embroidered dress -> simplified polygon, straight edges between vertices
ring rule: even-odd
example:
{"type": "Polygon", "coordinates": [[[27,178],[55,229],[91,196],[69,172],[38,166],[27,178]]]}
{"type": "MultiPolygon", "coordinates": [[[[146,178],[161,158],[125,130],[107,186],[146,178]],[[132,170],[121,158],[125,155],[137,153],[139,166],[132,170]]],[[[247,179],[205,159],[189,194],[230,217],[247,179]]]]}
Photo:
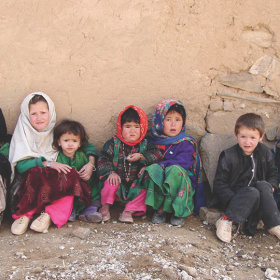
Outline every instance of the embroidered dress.
{"type": "Polygon", "coordinates": [[[164,155],[163,159],[156,165],[152,165],[145,170],[149,175],[152,180],[146,182],[147,194],[145,204],[152,206],[156,211],[162,206],[164,211],[175,214],[178,217],[186,217],[193,212],[198,213],[200,207],[206,204],[204,191],[202,183],[201,172],[201,164],[198,152],[197,144],[194,138],[184,132],[186,128],[184,124],[180,133],[173,137],[168,136],[163,133],[163,121],[170,107],[175,104],[182,106],[182,103],[175,100],[167,100],[158,104],[152,119],[152,136],[146,138],[152,143],[161,149],[164,155]]]}
{"type": "Polygon", "coordinates": [[[110,140],[106,142],[103,148],[100,152],[98,163],[98,168],[100,183],[99,183],[101,191],[104,188],[104,183],[112,172],[116,172],[121,178],[121,182],[116,191],[117,196],[119,201],[126,203],[130,202],[136,199],[143,189],[142,179],[143,177],[143,173],[140,179],[138,177],[139,172],[142,167],[156,162],[160,159],[162,155],[158,148],[148,142],[147,140],[143,139],[147,131],[147,119],[145,113],[140,108],[130,105],[125,108],[119,115],[117,125],[117,133],[110,140]],[[121,116],[128,108],[132,108],[140,115],[140,127],[141,133],[139,139],[133,142],[128,142],[122,137],[121,122],[121,116]],[[126,159],[127,156],[133,153],[140,153],[147,159],[129,163],[126,159]]]}
{"type": "MultiPolygon", "coordinates": [[[[57,162],[69,165],[70,166],[74,169],[78,171],[87,163],[88,163],[88,159],[83,151],[78,150],[75,154],[73,161],[68,157],[61,152],[59,154],[57,158],[57,162]]],[[[90,189],[91,195],[91,202],[93,202],[99,199],[100,197],[98,186],[97,179],[94,173],[93,174],[90,179],[86,181],[86,182],[90,189]]],[[[85,210],[85,206],[81,201],[79,197],[77,197],[74,202],[74,208],[77,209],[77,216],[84,208],[85,210]]]]}

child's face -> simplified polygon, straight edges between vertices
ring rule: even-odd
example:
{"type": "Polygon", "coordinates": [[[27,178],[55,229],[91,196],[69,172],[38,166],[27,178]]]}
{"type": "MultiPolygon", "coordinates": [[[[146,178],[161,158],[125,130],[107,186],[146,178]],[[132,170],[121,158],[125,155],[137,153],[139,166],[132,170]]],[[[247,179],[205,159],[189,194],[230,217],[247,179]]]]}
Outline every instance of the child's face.
{"type": "Polygon", "coordinates": [[[260,136],[260,132],[257,130],[256,129],[254,130],[244,126],[241,126],[239,129],[238,134],[234,136],[236,138],[239,145],[243,151],[244,154],[247,155],[251,155],[258,144],[260,140],[261,142],[265,134],[261,135],[260,136]]]}
{"type": "Polygon", "coordinates": [[[75,135],[71,133],[66,133],[62,135],[61,136],[58,141],[58,145],[61,146],[63,154],[71,158],[73,158],[75,153],[80,146],[80,139],[79,135],[75,135]]]}
{"type": "Polygon", "coordinates": [[[48,125],[50,120],[50,116],[48,106],[46,102],[42,101],[38,101],[37,103],[29,105],[29,117],[32,127],[38,131],[43,131],[48,125]]]}
{"type": "Polygon", "coordinates": [[[178,112],[174,111],[170,111],[165,117],[163,123],[163,133],[168,136],[175,136],[179,134],[181,132],[183,124],[183,119],[181,115],[178,112]]]}
{"type": "Polygon", "coordinates": [[[122,135],[126,141],[131,142],[135,141],[139,139],[141,134],[140,128],[140,124],[139,124],[135,122],[125,122],[122,126],[122,135]]]}

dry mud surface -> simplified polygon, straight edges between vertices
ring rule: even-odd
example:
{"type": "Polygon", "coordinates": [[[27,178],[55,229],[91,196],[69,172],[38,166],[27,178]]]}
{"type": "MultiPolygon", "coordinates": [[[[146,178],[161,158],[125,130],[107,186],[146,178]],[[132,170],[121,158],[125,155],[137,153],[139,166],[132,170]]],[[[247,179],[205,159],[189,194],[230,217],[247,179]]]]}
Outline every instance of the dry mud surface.
{"type": "Polygon", "coordinates": [[[168,224],[160,225],[153,225],[150,221],[152,212],[148,211],[147,216],[135,218],[135,224],[123,224],[117,221],[121,209],[118,205],[112,208],[113,216],[110,222],[102,224],[90,224],[77,220],[59,229],[52,225],[46,234],[35,233],[29,229],[23,236],[13,236],[10,231],[11,219],[5,218],[0,229],[1,238],[0,243],[1,256],[0,279],[119,279],[140,279],[144,280],[159,279],[266,279],[265,272],[268,268],[276,271],[280,269],[280,242],[264,230],[259,230],[254,238],[250,238],[239,234],[231,244],[221,243],[215,236],[214,227],[203,223],[198,217],[191,216],[186,219],[186,225],[182,227],[174,227],[168,224]],[[78,228],[84,235],[78,237],[73,234],[78,228]]]}

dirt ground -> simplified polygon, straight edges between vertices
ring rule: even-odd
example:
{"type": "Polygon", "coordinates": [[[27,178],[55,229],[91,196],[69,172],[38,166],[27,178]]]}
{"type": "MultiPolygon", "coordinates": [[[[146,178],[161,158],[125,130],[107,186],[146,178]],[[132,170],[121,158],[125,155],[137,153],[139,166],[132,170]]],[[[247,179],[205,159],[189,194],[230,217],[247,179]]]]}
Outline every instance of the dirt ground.
{"type": "Polygon", "coordinates": [[[13,236],[9,230],[13,219],[5,217],[0,229],[1,238],[0,242],[1,258],[0,279],[112,279],[116,280],[137,279],[225,279],[268,279],[264,273],[270,269],[275,271],[280,270],[280,242],[264,230],[259,230],[253,238],[242,235],[238,235],[232,243],[226,244],[219,241],[215,236],[214,227],[203,223],[199,217],[189,216],[184,227],[174,227],[169,224],[154,225],[149,221],[153,212],[149,211],[146,216],[135,218],[135,224],[125,224],[118,222],[118,216],[121,210],[120,206],[113,206],[112,211],[113,217],[108,223],[96,224],[90,224],[77,220],[58,229],[53,224],[49,229],[48,233],[42,234],[34,232],[29,229],[23,236],[13,236]]]}

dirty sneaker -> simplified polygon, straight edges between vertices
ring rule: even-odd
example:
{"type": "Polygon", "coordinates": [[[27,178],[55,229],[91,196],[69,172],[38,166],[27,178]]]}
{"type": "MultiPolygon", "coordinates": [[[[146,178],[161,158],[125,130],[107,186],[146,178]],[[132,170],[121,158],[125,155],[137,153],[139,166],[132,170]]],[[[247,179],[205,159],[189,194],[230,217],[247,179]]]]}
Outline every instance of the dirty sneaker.
{"type": "Polygon", "coordinates": [[[280,225],[273,227],[268,230],[269,233],[276,236],[279,240],[280,238],[280,225]]]}
{"type": "Polygon", "coordinates": [[[181,217],[177,217],[173,215],[172,216],[170,221],[171,225],[176,226],[183,226],[185,223],[185,218],[181,217]]]}
{"type": "Polygon", "coordinates": [[[79,214],[79,219],[86,222],[93,223],[98,223],[102,221],[102,214],[98,212],[97,211],[98,208],[95,206],[90,206],[88,207],[82,211],[80,215],[79,214]]]}
{"type": "Polygon", "coordinates": [[[16,235],[21,235],[26,232],[30,219],[28,217],[24,216],[21,217],[14,221],[11,227],[11,232],[16,235]]]}
{"type": "Polygon", "coordinates": [[[43,212],[38,218],[33,221],[30,227],[33,230],[37,232],[46,232],[49,227],[51,223],[51,219],[49,214],[43,212]]]}
{"type": "Polygon", "coordinates": [[[216,225],[216,234],[219,239],[224,242],[229,243],[231,243],[230,242],[232,238],[232,221],[221,219],[223,218],[221,218],[217,220],[216,225]]]}
{"type": "Polygon", "coordinates": [[[166,213],[164,212],[157,212],[159,211],[155,212],[151,220],[152,223],[155,224],[162,224],[166,222],[166,213]]]}

